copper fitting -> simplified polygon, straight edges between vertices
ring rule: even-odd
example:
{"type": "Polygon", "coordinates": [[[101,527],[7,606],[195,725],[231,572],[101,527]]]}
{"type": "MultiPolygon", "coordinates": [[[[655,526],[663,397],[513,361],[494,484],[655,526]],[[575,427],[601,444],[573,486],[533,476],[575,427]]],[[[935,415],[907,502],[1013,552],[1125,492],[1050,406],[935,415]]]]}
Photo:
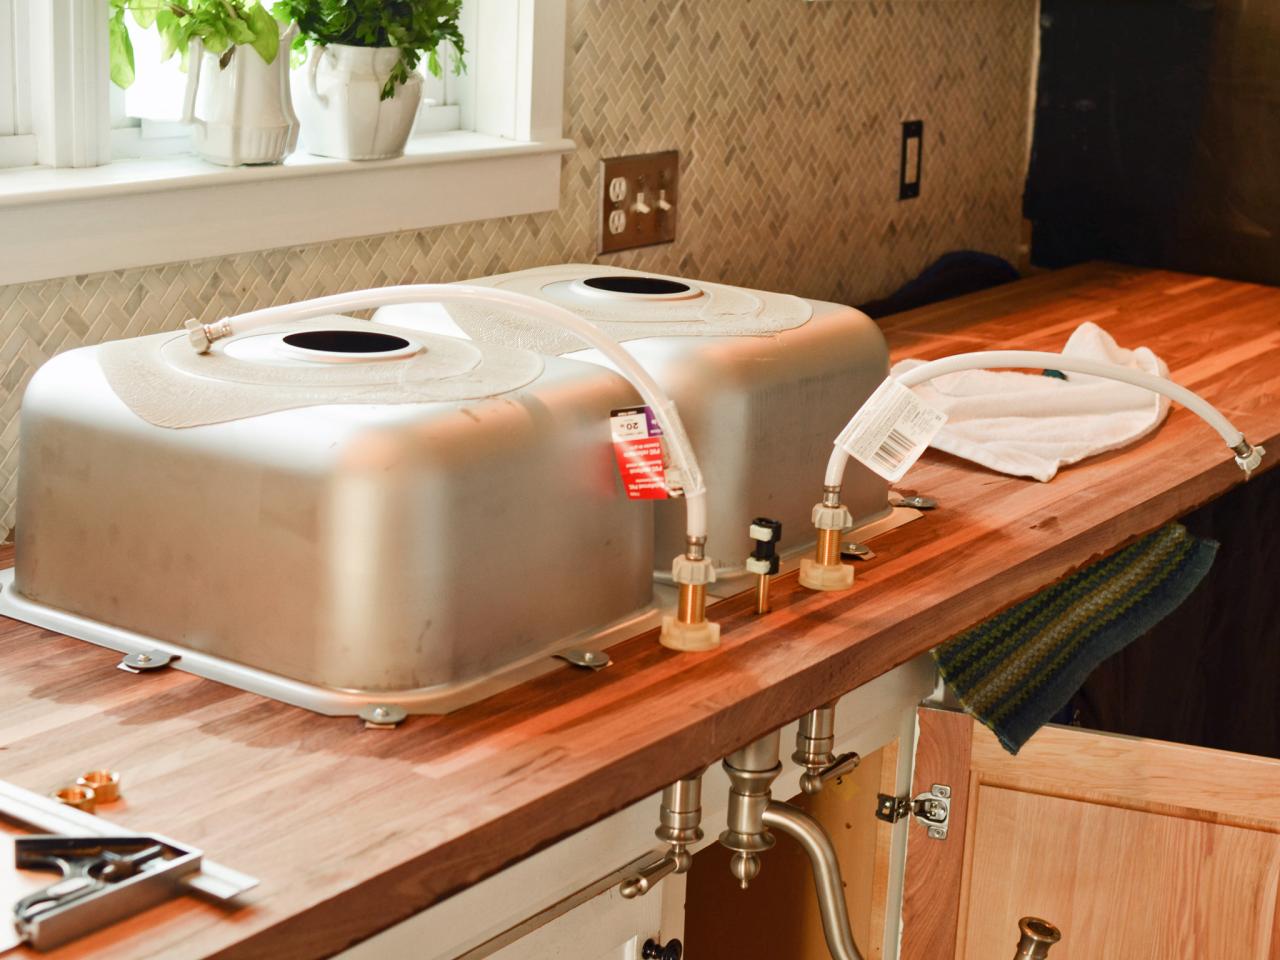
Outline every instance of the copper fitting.
{"type": "Polygon", "coordinates": [[[702,584],[690,584],[680,583],[677,607],[677,622],[684,624],[697,624],[705,621],[706,594],[706,586],[702,584]]]}
{"type": "Polygon", "coordinates": [[[841,563],[840,549],[842,530],[818,530],[816,562],[828,566],[837,565],[841,563]]]}
{"type": "Polygon", "coordinates": [[[100,769],[87,772],[77,780],[76,785],[80,787],[86,787],[93,791],[97,803],[107,804],[117,802],[120,797],[119,785],[120,777],[117,772],[107,769],[100,769]]]}
{"type": "Polygon", "coordinates": [[[94,790],[89,787],[77,785],[70,785],[62,788],[51,794],[51,797],[66,805],[91,814],[94,810],[96,799],[94,790]]]}
{"type": "Polygon", "coordinates": [[[770,576],[763,574],[757,576],[756,591],[756,605],[755,610],[757,614],[764,614],[769,612],[770,608],[770,576]]]}

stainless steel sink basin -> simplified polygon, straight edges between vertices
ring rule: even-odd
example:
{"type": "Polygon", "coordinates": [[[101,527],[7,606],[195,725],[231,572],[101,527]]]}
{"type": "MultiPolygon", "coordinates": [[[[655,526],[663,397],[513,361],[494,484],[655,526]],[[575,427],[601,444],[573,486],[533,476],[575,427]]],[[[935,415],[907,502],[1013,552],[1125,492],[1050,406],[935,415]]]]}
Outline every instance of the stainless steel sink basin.
{"type": "MultiPolygon", "coordinates": [[[[787,556],[810,550],[816,537],[810,520],[834,437],[888,373],[888,348],[876,324],[858,310],[837,304],[683,278],[658,276],[603,265],[569,264],[466,281],[534,296],[578,312],[621,341],[675,402],[700,461],[709,491],[708,551],[723,578],[740,572],[749,549],[747,527],[756,516],[768,516],[783,523],[783,551],[787,556]]],[[[450,303],[382,307],[375,316],[393,322],[491,343],[519,343],[541,352],[610,365],[597,350],[584,350],[576,340],[524,322],[512,312],[450,303]]],[[[858,463],[849,464],[843,495],[857,526],[888,515],[886,482],[858,463]]],[[[684,516],[679,500],[656,503],[655,558],[658,577],[669,577],[670,559],[684,549],[684,516]]]]}
{"type": "Polygon", "coordinates": [[[459,349],[431,336],[346,320],[338,331],[359,327],[391,339],[368,347],[275,331],[223,342],[215,382],[163,360],[181,333],[143,339],[125,363],[111,345],[72,350],[45,364],[29,386],[22,408],[16,570],[0,596],[0,611],[129,653],[153,650],[180,656],[178,666],[325,713],[354,713],[368,703],[391,703],[413,711],[443,711],[481,696],[504,674],[518,675],[560,647],[587,645],[638,626],[652,604],[652,514],[649,505],[623,497],[609,445],[609,411],[638,402],[628,382],[599,366],[496,348],[461,343],[480,358],[460,376],[479,381],[466,398],[385,402],[388,395],[429,396],[444,381],[404,374],[401,365],[459,349]],[[501,389],[487,397],[483,372],[492,366],[501,389]],[[159,420],[216,420],[188,426],[157,426],[159,420]],[[379,386],[370,387],[362,371],[377,365],[379,386]],[[280,398],[295,397],[301,405],[279,410],[280,398]]]}

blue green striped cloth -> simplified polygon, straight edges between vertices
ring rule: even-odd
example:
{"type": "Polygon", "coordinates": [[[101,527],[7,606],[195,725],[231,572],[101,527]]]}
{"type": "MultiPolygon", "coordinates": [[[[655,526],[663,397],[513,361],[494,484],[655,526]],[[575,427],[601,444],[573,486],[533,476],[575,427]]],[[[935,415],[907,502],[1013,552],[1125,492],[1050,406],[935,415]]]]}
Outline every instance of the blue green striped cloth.
{"type": "Polygon", "coordinates": [[[1071,699],[1095,667],[1156,625],[1180,606],[1208,573],[1219,545],[1214,541],[1197,538],[1182,525],[1173,522],[939,646],[932,652],[941,674],[965,710],[989,727],[1012,755],[1071,699]]]}

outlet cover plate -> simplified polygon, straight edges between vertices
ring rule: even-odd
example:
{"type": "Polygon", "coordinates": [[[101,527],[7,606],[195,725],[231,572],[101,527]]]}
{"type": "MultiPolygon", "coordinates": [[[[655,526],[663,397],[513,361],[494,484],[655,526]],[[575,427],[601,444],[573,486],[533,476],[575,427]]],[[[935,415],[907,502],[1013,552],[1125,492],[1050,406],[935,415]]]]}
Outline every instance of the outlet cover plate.
{"type": "Polygon", "coordinates": [[[671,242],[675,240],[679,193],[679,152],[673,150],[653,153],[605,159],[601,162],[599,236],[598,253],[606,254],[632,248],[671,242]],[[623,178],[627,187],[625,195],[620,201],[610,197],[610,185],[617,178],[623,178]],[[640,212],[634,208],[642,195],[649,212],[640,212]],[[619,210],[625,215],[625,222],[619,231],[619,210]],[[659,205],[660,197],[671,208],[664,210],[659,205]]]}

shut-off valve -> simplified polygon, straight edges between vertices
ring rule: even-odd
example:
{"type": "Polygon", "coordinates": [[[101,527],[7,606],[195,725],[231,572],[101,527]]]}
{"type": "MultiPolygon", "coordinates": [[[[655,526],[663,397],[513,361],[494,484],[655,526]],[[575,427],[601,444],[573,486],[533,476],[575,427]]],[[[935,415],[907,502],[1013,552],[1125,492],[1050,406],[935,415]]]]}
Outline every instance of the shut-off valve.
{"type": "Polygon", "coordinates": [[[782,525],[779,521],[766,518],[757,518],[750,524],[749,535],[753,542],[753,551],[745,565],[748,572],[756,575],[756,614],[764,614],[770,611],[769,593],[771,578],[779,572],[780,560],[777,549],[781,539],[782,525]]]}
{"type": "Polygon", "coordinates": [[[681,779],[663,789],[660,811],[660,824],[654,834],[668,846],[668,851],[661,857],[621,883],[619,890],[623,897],[630,899],[646,894],[668,875],[685,873],[691,867],[692,859],[689,848],[702,839],[701,820],[701,772],[681,779]]]}

